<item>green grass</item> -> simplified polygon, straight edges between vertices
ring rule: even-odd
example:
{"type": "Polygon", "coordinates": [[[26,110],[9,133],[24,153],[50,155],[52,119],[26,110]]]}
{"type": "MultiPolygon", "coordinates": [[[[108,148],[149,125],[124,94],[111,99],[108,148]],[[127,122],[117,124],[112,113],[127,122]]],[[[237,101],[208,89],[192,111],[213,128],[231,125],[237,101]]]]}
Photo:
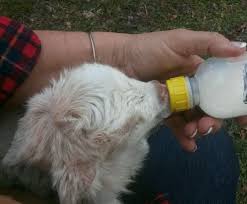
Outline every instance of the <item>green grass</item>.
{"type": "Polygon", "coordinates": [[[235,145],[236,143],[236,148],[238,153],[239,161],[240,159],[241,172],[241,176],[239,188],[238,195],[238,204],[246,204],[247,202],[247,182],[246,184],[247,178],[247,161],[246,163],[247,155],[246,149],[247,147],[247,143],[246,141],[236,140],[235,145]]]}
{"type": "MultiPolygon", "coordinates": [[[[219,0],[215,1],[205,0],[190,0],[186,1],[182,0],[55,0],[51,1],[39,0],[0,0],[0,14],[10,16],[26,24],[34,29],[73,30],[73,31],[80,30],[86,31],[95,30],[133,33],[146,32],[179,28],[186,28],[196,30],[216,31],[221,33],[234,40],[240,40],[247,41],[247,15],[246,11],[247,4],[247,0],[219,0]]],[[[244,136],[245,132],[240,133],[239,128],[231,122],[226,124],[230,133],[234,138],[235,144],[241,167],[241,177],[238,194],[238,204],[243,204],[247,203],[247,141],[244,136]]]]}

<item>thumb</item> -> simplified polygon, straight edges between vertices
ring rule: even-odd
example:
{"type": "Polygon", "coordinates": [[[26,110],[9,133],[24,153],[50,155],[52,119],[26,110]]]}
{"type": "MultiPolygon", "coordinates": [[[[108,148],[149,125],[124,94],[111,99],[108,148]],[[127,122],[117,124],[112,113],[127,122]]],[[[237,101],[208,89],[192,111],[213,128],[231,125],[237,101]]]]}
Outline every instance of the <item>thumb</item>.
{"type": "Polygon", "coordinates": [[[232,42],[219,33],[213,32],[194,31],[183,29],[179,29],[175,30],[168,31],[168,36],[167,45],[178,53],[183,56],[187,56],[194,55],[204,56],[208,55],[218,57],[235,57],[240,55],[244,53],[246,49],[246,42],[232,42]]]}

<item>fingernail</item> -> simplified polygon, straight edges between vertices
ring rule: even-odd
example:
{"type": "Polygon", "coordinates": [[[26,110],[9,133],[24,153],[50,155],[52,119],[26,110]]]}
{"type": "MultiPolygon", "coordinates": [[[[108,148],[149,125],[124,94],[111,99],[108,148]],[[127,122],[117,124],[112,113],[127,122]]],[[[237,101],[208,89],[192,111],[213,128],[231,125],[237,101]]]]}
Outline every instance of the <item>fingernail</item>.
{"type": "Polygon", "coordinates": [[[207,132],[203,134],[204,136],[209,134],[213,131],[213,127],[210,127],[207,132]]]}
{"type": "Polygon", "coordinates": [[[196,152],[198,148],[196,144],[194,148],[192,151],[192,152],[196,152]]]}
{"type": "Polygon", "coordinates": [[[247,42],[233,41],[231,42],[233,46],[240,48],[245,48],[247,44],[245,43],[247,42]]]}
{"type": "Polygon", "coordinates": [[[196,134],[197,136],[198,130],[197,128],[191,136],[190,134],[190,138],[195,138],[196,134]]]}

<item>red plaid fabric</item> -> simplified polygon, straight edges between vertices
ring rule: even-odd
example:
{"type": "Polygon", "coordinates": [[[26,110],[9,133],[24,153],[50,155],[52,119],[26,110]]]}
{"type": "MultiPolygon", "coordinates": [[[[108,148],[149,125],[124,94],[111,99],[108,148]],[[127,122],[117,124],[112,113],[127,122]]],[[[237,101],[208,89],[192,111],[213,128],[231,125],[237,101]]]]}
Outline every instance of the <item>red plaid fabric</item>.
{"type": "Polygon", "coordinates": [[[152,202],[148,202],[144,204],[172,204],[165,198],[164,194],[158,194],[152,202]]]}
{"type": "Polygon", "coordinates": [[[0,16],[0,105],[2,105],[6,102],[8,98],[12,96],[15,91],[25,80],[28,77],[37,61],[41,50],[41,43],[39,39],[35,33],[31,30],[25,27],[24,25],[4,16],[0,16]]]}

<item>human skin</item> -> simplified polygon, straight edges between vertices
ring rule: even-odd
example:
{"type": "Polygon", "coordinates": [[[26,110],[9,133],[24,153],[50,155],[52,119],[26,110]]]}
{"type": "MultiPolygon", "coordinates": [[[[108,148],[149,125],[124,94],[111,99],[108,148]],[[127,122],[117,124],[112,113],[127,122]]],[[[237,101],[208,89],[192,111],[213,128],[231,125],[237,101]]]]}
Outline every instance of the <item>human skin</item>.
{"type": "MultiPolygon", "coordinates": [[[[92,33],[95,44],[96,52],[96,62],[111,65],[121,70],[129,76],[145,81],[154,80],[166,80],[167,78],[183,74],[190,75],[194,73],[199,65],[203,60],[201,57],[207,56],[226,57],[233,57],[241,55],[245,52],[245,45],[242,43],[233,43],[220,34],[211,32],[196,31],[180,29],[166,31],[138,34],[132,34],[105,32],[94,32],[92,33]]],[[[94,62],[91,44],[87,33],[83,32],[44,31],[38,30],[36,32],[42,43],[42,50],[39,59],[30,76],[17,90],[13,96],[6,105],[6,109],[13,108],[23,104],[29,98],[46,86],[52,78],[56,78],[63,68],[70,68],[81,63],[90,62],[94,62]]],[[[164,122],[171,128],[183,148],[188,151],[196,151],[195,136],[215,132],[221,128],[222,121],[208,116],[197,110],[193,110],[173,115],[164,122]]],[[[247,117],[241,117],[236,120],[243,126],[247,126],[247,117]]]]}

